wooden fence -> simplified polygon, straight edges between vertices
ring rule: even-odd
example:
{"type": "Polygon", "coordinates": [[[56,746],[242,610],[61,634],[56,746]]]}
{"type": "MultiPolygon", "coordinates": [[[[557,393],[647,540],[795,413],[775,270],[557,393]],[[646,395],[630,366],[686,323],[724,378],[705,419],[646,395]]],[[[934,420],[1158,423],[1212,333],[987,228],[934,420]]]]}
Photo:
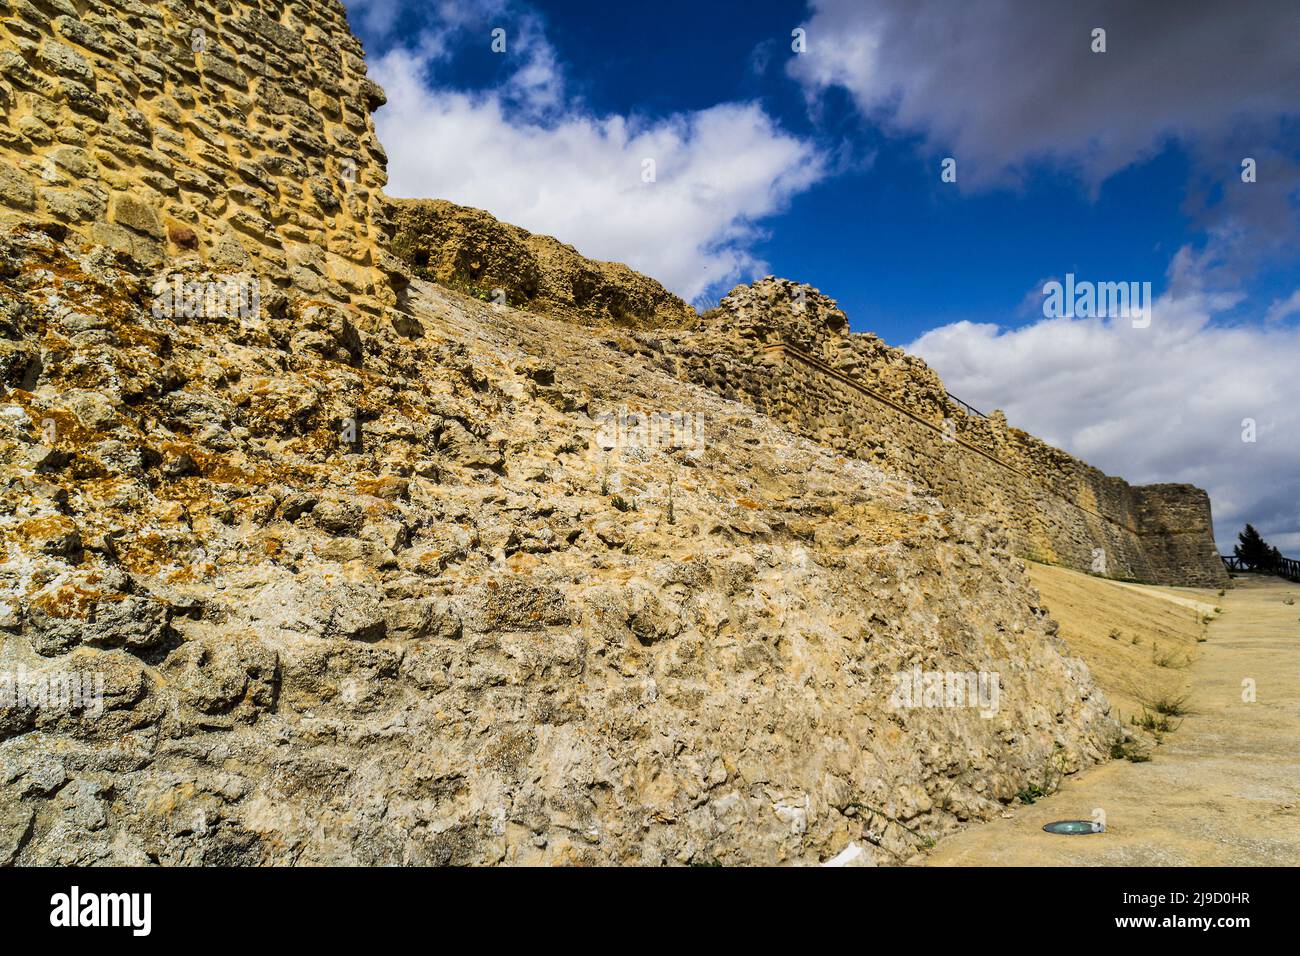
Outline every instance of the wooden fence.
{"type": "Polygon", "coordinates": [[[1258,565],[1247,565],[1234,555],[1221,555],[1221,559],[1229,572],[1242,573],[1256,573],[1273,574],[1294,582],[1300,582],[1300,560],[1283,557],[1277,561],[1258,565]]]}

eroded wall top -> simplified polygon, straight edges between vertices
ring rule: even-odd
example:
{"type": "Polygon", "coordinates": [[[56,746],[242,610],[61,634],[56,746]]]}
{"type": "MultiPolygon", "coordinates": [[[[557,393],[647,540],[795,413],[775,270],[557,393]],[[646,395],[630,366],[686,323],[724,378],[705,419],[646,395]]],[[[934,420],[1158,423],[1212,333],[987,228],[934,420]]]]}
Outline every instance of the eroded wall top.
{"type": "Polygon", "coordinates": [[[394,217],[397,226],[393,249],[421,276],[479,297],[586,324],[609,324],[643,328],[677,328],[695,324],[696,311],[656,281],[621,264],[587,259],[570,246],[552,237],[532,234],[521,228],[498,220],[487,212],[441,200],[395,200],[394,217]]]}

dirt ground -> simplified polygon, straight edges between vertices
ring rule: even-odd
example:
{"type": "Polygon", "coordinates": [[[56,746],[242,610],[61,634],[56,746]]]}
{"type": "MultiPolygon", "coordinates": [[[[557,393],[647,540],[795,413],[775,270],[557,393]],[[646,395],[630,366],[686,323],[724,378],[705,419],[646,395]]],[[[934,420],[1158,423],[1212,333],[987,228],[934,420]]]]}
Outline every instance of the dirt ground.
{"type": "Polygon", "coordinates": [[[1300,865],[1300,586],[1275,578],[1240,576],[1223,596],[1213,591],[1120,585],[1062,569],[1034,566],[1030,571],[1070,648],[1087,662],[1127,725],[1158,697],[1186,697],[1187,715],[1171,719],[1172,731],[1142,737],[1152,742],[1149,762],[1115,760],[1064,780],[1058,791],[1029,805],[1014,805],[1004,817],[948,837],[917,862],[926,865],[1300,865]],[[1054,836],[1041,830],[1044,824],[1061,819],[1104,819],[1105,832],[1076,836],[1054,836]]]}

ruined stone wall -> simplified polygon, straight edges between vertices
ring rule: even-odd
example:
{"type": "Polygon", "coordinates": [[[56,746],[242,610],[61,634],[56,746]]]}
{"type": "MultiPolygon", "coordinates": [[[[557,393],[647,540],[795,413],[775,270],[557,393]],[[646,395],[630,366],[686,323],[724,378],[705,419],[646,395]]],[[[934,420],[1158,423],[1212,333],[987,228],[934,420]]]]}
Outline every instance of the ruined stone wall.
{"type": "Polygon", "coordinates": [[[395,303],[402,280],[396,262],[384,250],[391,229],[379,191],[386,181],[384,155],[369,115],[385,99],[379,87],[367,79],[361,46],[351,33],[339,0],[165,0],[0,0],[0,228],[16,223],[56,221],[87,242],[127,254],[148,268],[164,268],[170,262],[215,273],[255,275],[263,284],[378,314],[395,303]]]}
{"type": "Polygon", "coordinates": [[[497,219],[485,211],[436,200],[394,200],[393,213],[396,229],[393,251],[408,263],[416,275],[475,296],[586,325],[609,325],[643,328],[679,328],[695,324],[696,311],[656,281],[638,273],[623,264],[591,260],[553,237],[533,234],[497,219]]]}
{"type": "Polygon", "coordinates": [[[828,446],[904,474],[952,506],[971,514],[990,514],[1009,530],[1016,553],[1029,558],[1118,577],[1166,584],[1220,586],[1227,581],[1214,545],[1208,496],[1190,485],[1131,486],[1008,424],[999,412],[986,417],[951,400],[937,375],[919,359],[887,346],[873,335],[849,334],[847,319],[831,300],[804,286],[771,278],[733,291],[693,334],[669,336],[670,348],[684,377],[748,404],[828,446]]]}

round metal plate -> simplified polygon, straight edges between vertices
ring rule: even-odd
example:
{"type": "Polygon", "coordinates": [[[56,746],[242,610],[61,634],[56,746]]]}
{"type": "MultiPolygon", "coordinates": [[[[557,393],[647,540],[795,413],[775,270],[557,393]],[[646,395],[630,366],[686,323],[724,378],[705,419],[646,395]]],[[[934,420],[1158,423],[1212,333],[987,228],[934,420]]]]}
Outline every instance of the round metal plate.
{"type": "Polygon", "coordinates": [[[1064,835],[1083,835],[1104,832],[1104,826],[1087,820],[1065,820],[1050,823],[1044,826],[1043,830],[1050,833],[1064,835]]]}

